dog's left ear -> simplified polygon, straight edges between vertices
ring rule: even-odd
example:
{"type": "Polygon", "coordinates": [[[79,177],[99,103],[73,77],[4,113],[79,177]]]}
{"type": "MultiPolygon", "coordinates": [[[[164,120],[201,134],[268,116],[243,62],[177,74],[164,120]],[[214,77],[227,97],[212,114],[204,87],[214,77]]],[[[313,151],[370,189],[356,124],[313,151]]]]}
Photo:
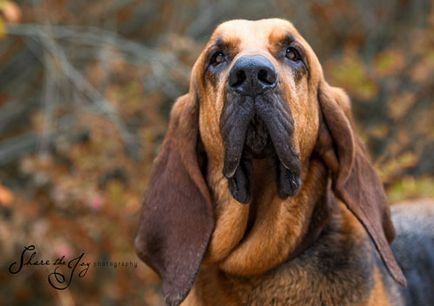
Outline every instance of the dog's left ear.
{"type": "Polygon", "coordinates": [[[344,91],[339,88],[329,86],[325,81],[321,81],[318,90],[318,97],[321,113],[321,122],[317,146],[317,150],[326,164],[332,170],[333,180],[333,188],[337,197],[341,199],[362,224],[368,233],[390,274],[400,285],[405,286],[406,280],[388,244],[394,239],[394,227],[390,215],[390,211],[382,184],[373,167],[365,147],[360,139],[354,132],[351,115],[350,102],[344,91]]]}
{"type": "Polygon", "coordinates": [[[155,270],[162,279],[162,289],[167,305],[177,306],[184,300],[191,288],[198,272],[214,227],[214,219],[210,196],[205,180],[201,172],[197,152],[198,126],[197,104],[191,93],[178,99],[172,110],[168,129],[159,154],[153,166],[146,194],[138,232],[135,242],[136,251],[140,258],[155,270]]]}

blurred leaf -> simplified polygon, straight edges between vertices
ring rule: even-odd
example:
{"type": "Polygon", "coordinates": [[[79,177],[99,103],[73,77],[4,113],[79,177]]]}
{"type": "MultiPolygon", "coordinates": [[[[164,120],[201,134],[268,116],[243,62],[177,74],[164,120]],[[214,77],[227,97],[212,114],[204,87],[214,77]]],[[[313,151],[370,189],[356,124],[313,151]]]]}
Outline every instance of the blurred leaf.
{"type": "Polygon", "coordinates": [[[391,118],[397,120],[407,115],[410,109],[414,104],[416,100],[414,93],[406,92],[408,93],[404,93],[397,96],[393,96],[388,104],[388,112],[391,118]]]}
{"type": "Polygon", "coordinates": [[[388,50],[383,52],[376,56],[375,61],[375,69],[379,76],[383,77],[392,75],[396,73],[404,67],[405,62],[402,53],[396,50],[388,50]]]}
{"type": "Polygon", "coordinates": [[[9,206],[11,205],[14,200],[14,195],[12,191],[6,187],[0,184],[0,205],[9,206]]]}
{"type": "Polygon", "coordinates": [[[111,181],[107,187],[108,191],[108,200],[113,204],[116,206],[122,206],[125,202],[125,196],[124,191],[125,189],[122,183],[118,181],[111,181]]]}
{"type": "Polygon", "coordinates": [[[22,16],[22,13],[20,7],[12,1],[4,0],[0,0],[0,11],[1,13],[4,17],[7,22],[12,23],[16,23],[20,21],[22,16]]]}
{"type": "Polygon", "coordinates": [[[392,159],[382,165],[379,170],[380,170],[380,176],[383,182],[384,181],[389,181],[391,177],[402,171],[403,169],[408,168],[414,166],[417,162],[418,161],[417,157],[414,153],[410,152],[407,152],[398,157],[394,159],[392,159]]]}
{"type": "Polygon", "coordinates": [[[4,38],[6,35],[6,27],[4,22],[2,18],[0,16],[0,39],[4,38]]]}
{"type": "Polygon", "coordinates": [[[379,125],[368,127],[367,132],[367,134],[370,136],[368,137],[384,138],[387,134],[389,131],[389,126],[385,124],[379,124],[379,125]]]}
{"type": "Polygon", "coordinates": [[[350,49],[343,54],[342,59],[333,61],[334,62],[328,64],[334,83],[339,86],[343,87],[350,92],[350,94],[358,97],[363,100],[368,100],[373,98],[377,93],[378,89],[374,81],[369,76],[364,64],[361,59],[354,50],[350,49]]]}
{"type": "Polygon", "coordinates": [[[391,203],[399,201],[403,199],[422,198],[427,197],[434,198],[434,179],[431,177],[424,177],[416,179],[413,177],[404,177],[399,180],[390,187],[387,192],[390,204],[391,203]]]}

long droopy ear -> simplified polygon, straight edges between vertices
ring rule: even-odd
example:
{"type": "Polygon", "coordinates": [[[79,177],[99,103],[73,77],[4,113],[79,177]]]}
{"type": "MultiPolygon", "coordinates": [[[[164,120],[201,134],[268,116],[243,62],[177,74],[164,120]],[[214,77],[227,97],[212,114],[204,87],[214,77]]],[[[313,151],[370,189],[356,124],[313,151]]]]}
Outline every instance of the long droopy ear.
{"type": "Polygon", "coordinates": [[[373,167],[365,147],[359,138],[354,132],[352,122],[349,98],[344,91],[338,88],[330,86],[323,80],[318,87],[318,98],[322,115],[321,125],[319,135],[317,149],[328,167],[333,171],[333,188],[337,197],[341,199],[363,225],[373,242],[379,254],[392,277],[402,286],[406,286],[406,280],[388,244],[394,239],[394,229],[382,184],[373,167]]]}
{"type": "Polygon", "coordinates": [[[154,164],[145,198],[138,232],[135,242],[136,251],[141,259],[156,271],[162,279],[162,289],[167,305],[178,305],[185,299],[191,288],[203,258],[214,227],[214,218],[208,189],[200,169],[197,153],[198,125],[197,106],[190,94],[179,98],[172,109],[169,127],[159,154],[154,164]]]}

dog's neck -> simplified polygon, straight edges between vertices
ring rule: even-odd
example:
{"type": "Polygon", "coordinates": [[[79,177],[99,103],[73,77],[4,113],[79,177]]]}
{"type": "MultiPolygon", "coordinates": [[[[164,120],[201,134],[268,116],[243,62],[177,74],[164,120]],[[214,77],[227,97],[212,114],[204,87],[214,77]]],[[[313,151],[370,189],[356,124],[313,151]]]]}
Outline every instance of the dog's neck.
{"type": "MultiPolygon", "coordinates": [[[[317,238],[312,241],[298,253],[294,253],[282,264],[260,275],[245,277],[236,276],[224,272],[216,265],[204,265],[199,274],[192,291],[183,306],[200,305],[297,305],[365,305],[373,306],[382,305],[379,301],[387,301],[387,293],[383,285],[383,277],[380,270],[376,265],[375,253],[363,228],[351,213],[340,203],[336,203],[336,209],[330,212],[327,224],[318,226],[323,229],[317,238]]],[[[313,213],[312,222],[321,222],[322,209],[317,208],[313,213]]]]}
{"type": "Polygon", "coordinates": [[[293,253],[299,253],[313,242],[327,219],[328,206],[327,201],[329,174],[323,163],[316,159],[306,163],[305,171],[302,175],[303,183],[301,189],[297,195],[283,200],[278,196],[276,183],[270,160],[264,160],[255,160],[252,169],[252,201],[247,205],[238,203],[231,195],[228,189],[226,180],[218,167],[218,163],[209,162],[207,178],[215,204],[216,226],[209,247],[205,263],[218,263],[221,269],[230,274],[248,276],[264,273],[288,260],[293,253]]]}
{"type": "MultiPolygon", "coordinates": [[[[330,179],[329,174],[321,162],[315,160],[310,163],[308,172],[304,176],[314,181],[304,181],[304,186],[298,195],[299,205],[292,203],[275,203],[251,202],[251,207],[232,202],[230,197],[217,188],[222,181],[218,179],[213,191],[214,199],[227,201],[217,203],[217,234],[220,244],[210,244],[210,249],[199,273],[192,291],[183,305],[288,305],[299,305],[349,305],[356,301],[365,301],[364,305],[370,305],[374,296],[384,293],[381,288],[374,288],[374,283],[381,287],[382,281],[374,282],[373,277],[381,278],[380,271],[375,267],[372,248],[362,226],[343,204],[339,203],[330,190],[330,179]],[[289,205],[288,209],[293,208],[285,218],[291,215],[295,216],[294,220],[300,220],[302,216],[307,216],[307,229],[300,225],[297,231],[290,231],[286,233],[300,235],[292,239],[296,242],[284,258],[280,258],[265,270],[255,274],[242,273],[250,268],[245,262],[253,266],[260,266],[263,270],[262,260],[267,261],[266,253],[277,254],[273,248],[281,249],[278,239],[273,237],[275,233],[271,227],[267,239],[262,240],[265,249],[251,247],[250,253],[242,253],[244,246],[254,234],[261,235],[257,227],[258,218],[268,218],[260,214],[267,212],[265,208],[276,209],[275,205],[289,205]],[[232,228],[225,223],[222,228],[231,228],[232,232],[219,231],[219,222],[233,222],[232,228]],[[241,273],[230,273],[234,263],[239,264],[241,273]],[[306,205],[311,205],[313,209],[309,213],[299,211],[306,205]],[[233,233],[244,223],[243,232],[233,233]],[[228,205],[239,209],[227,211],[228,205]],[[216,254],[225,257],[216,261],[216,254]],[[212,301],[201,300],[207,297],[213,297],[212,301]],[[232,260],[234,252],[238,261],[232,260]],[[275,241],[267,246],[267,241],[275,241]],[[246,256],[244,261],[240,254],[246,256]],[[316,289],[318,293],[312,294],[316,289]]],[[[254,165],[254,178],[262,178],[254,181],[254,192],[256,199],[274,199],[274,197],[261,193],[271,189],[272,178],[268,176],[269,165],[263,161],[254,165]]],[[[295,223],[288,222],[287,227],[297,227],[295,223]]],[[[280,210],[275,214],[282,215],[284,211],[280,210]]],[[[212,175],[208,175],[208,180],[213,180],[212,175]]]]}
{"type": "MultiPolygon", "coordinates": [[[[322,177],[320,178],[316,187],[325,192],[321,194],[312,193],[311,203],[314,207],[308,229],[300,238],[298,243],[286,259],[287,262],[297,257],[315,243],[326,225],[330,220],[330,215],[333,209],[336,209],[336,200],[331,190],[330,181],[327,177],[322,177]]],[[[253,200],[251,204],[253,206],[264,204],[257,201],[266,190],[270,189],[269,184],[273,183],[274,174],[270,170],[273,166],[270,162],[270,160],[263,159],[253,161],[253,200]]],[[[252,207],[249,213],[249,221],[247,230],[248,232],[256,216],[257,207],[252,207]]],[[[311,169],[311,172],[316,170],[311,169]]]]}

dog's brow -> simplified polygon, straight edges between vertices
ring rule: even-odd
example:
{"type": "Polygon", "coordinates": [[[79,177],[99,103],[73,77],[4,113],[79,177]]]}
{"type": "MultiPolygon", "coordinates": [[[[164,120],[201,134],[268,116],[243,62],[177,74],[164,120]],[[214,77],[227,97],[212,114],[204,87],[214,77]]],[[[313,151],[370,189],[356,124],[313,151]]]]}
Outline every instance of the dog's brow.
{"type": "Polygon", "coordinates": [[[289,44],[295,41],[295,37],[291,34],[287,34],[284,40],[285,40],[285,42],[289,44]]]}
{"type": "Polygon", "coordinates": [[[235,37],[223,37],[219,36],[213,41],[215,42],[210,45],[210,49],[217,49],[222,50],[227,49],[231,49],[235,48],[239,41],[239,39],[235,37]]]}
{"type": "Polygon", "coordinates": [[[288,45],[295,41],[295,37],[291,34],[289,33],[285,33],[279,40],[280,43],[284,45],[288,45]]]}
{"type": "Polygon", "coordinates": [[[271,44],[288,45],[295,41],[296,40],[293,34],[292,35],[289,31],[281,30],[276,30],[278,31],[274,31],[269,34],[269,41],[271,44]]]}

